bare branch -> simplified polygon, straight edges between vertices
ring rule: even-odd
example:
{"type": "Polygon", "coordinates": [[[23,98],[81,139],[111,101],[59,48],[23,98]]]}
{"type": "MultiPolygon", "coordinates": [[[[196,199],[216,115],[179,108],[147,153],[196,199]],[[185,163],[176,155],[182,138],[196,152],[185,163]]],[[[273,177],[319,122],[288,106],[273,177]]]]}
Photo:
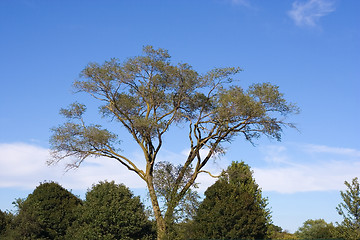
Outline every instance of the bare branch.
{"type": "Polygon", "coordinates": [[[218,178],[222,175],[212,175],[209,171],[203,170],[201,170],[197,173],[206,173],[210,175],[210,176],[214,178],[218,178]]]}

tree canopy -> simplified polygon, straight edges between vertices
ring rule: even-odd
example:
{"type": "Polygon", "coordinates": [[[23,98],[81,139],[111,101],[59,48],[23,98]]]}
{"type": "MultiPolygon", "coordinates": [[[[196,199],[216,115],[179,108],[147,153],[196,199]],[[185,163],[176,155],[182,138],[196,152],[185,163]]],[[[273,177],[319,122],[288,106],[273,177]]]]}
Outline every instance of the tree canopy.
{"type": "Polygon", "coordinates": [[[13,221],[13,229],[9,230],[7,239],[51,239],[58,240],[63,239],[67,230],[71,225],[75,219],[75,209],[81,204],[81,200],[58,184],[54,182],[41,183],[26,199],[17,199],[18,213],[13,221]]]}
{"type": "Polygon", "coordinates": [[[265,239],[267,232],[270,222],[270,211],[267,207],[267,199],[263,198],[261,190],[254,180],[250,167],[243,162],[233,162],[217,181],[205,191],[205,197],[198,210],[197,214],[194,219],[194,235],[195,239],[265,239]]]}
{"type": "Polygon", "coordinates": [[[5,232],[7,224],[6,213],[0,210],[0,236],[5,232]]]}
{"type": "Polygon", "coordinates": [[[343,202],[338,205],[337,210],[339,214],[343,217],[343,221],[338,227],[338,235],[342,238],[351,240],[360,239],[360,186],[357,177],[352,180],[353,181],[350,183],[346,181],[345,182],[347,189],[346,191],[341,191],[341,195],[343,202]]]}
{"type": "Polygon", "coordinates": [[[86,199],[78,210],[77,219],[67,234],[67,239],[72,240],[99,239],[97,240],[138,239],[153,239],[155,236],[152,229],[152,223],[148,220],[144,211],[144,207],[140,201],[139,197],[135,197],[128,188],[121,184],[116,184],[113,182],[101,182],[93,186],[86,194],[86,199]]]}
{"type": "Polygon", "coordinates": [[[88,156],[103,156],[115,159],[146,182],[156,220],[159,239],[165,236],[167,219],[172,219],[175,208],[195,181],[199,173],[206,172],[204,168],[214,154],[226,151],[223,144],[240,135],[250,142],[263,135],[280,140],[283,127],[294,127],[294,125],[286,121],[287,115],[299,112],[295,105],[286,101],[278,87],[269,83],[253,84],[246,90],[234,83],[233,77],[242,70],[238,67],[214,68],[204,74],[197,73],[188,63],[172,64],[167,50],[145,46],[142,55],[124,60],[112,59],[101,64],[91,62],[82,72],[80,78],[73,83],[76,91],[87,93],[99,102],[99,109],[102,116],[123,126],[138,145],[144,156],[145,168],[141,169],[121,148],[119,136],[98,124],[88,124],[84,116],[86,106],[76,102],[66,109],[61,109],[61,113],[69,120],[65,123],[52,129],[53,133],[50,141],[53,157],[49,164],[54,163],[68,157],[75,161],[69,163],[69,167],[78,167],[88,156]],[[188,135],[187,139],[189,151],[182,164],[182,168],[179,172],[173,185],[170,202],[165,213],[161,212],[154,185],[154,166],[163,144],[164,136],[174,126],[187,126],[188,135]],[[192,174],[185,184],[182,184],[187,171],[192,165],[192,174]],[[204,150],[208,153],[203,156],[199,153],[204,150]]]}
{"type": "Polygon", "coordinates": [[[300,239],[336,239],[336,237],[334,233],[335,232],[335,228],[333,224],[332,223],[328,223],[323,219],[318,219],[314,220],[310,219],[306,221],[305,221],[301,227],[295,232],[295,235],[300,239]]]}
{"type": "MultiPolygon", "coordinates": [[[[172,204],[171,200],[173,196],[171,196],[173,187],[176,183],[176,179],[178,175],[182,169],[182,165],[175,166],[170,162],[161,161],[156,164],[154,170],[154,182],[155,190],[157,194],[159,199],[164,207],[163,211],[165,211],[168,205],[172,204]]],[[[181,200],[178,205],[175,209],[173,219],[178,222],[193,218],[200,203],[200,197],[196,191],[197,183],[192,185],[193,188],[189,188],[185,195],[181,200]]],[[[185,173],[183,181],[180,183],[180,187],[186,184],[191,177],[193,173],[191,168],[189,168],[185,173]]]]}

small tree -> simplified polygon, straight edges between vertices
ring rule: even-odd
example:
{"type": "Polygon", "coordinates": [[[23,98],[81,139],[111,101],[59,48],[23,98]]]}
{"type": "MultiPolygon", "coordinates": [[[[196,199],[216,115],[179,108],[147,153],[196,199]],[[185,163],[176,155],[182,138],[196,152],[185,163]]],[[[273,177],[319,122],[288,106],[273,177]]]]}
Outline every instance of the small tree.
{"type": "MultiPolygon", "coordinates": [[[[172,163],[163,161],[156,164],[154,170],[154,182],[155,190],[157,194],[158,198],[163,204],[163,212],[165,212],[169,204],[172,204],[171,199],[174,197],[170,195],[173,194],[172,190],[175,186],[177,177],[182,169],[182,165],[174,166],[172,163]]],[[[188,219],[192,219],[195,214],[198,207],[200,203],[199,202],[200,197],[194,189],[197,188],[197,184],[193,184],[191,189],[190,187],[183,198],[175,208],[174,213],[173,220],[179,222],[188,219]]],[[[189,167],[185,173],[182,183],[180,183],[180,187],[183,187],[189,180],[193,176],[192,168],[189,167]]]]}
{"type": "Polygon", "coordinates": [[[14,228],[8,233],[9,235],[8,239],[51,239],[58,240],[63,239],[67,230],[71,225],[75,219],[75,209],[80,205],[81,200],[58,184],[53,182],[49,182],[47,183],[42,183],[25,199],[19,199],[15,202],[18,207],[18,213],[14,220],[14,228]]]}
{"type": "MultiPolygon", "coordinates": [[[[179,239],[185,239],[182,233],[187,226],[187,222],[191,220],[194,216],[200,203],[200,197],[194,189],[197,188],[197,184],[193,184],[188,190],[177,206],[175,207],[172,218],[168,218],[167,229],[167,238],[172,240],[179,239]]],[[[173,192],[172,190],[175,186],[177,177],[182,169],[182,165],[175,166],[169,162],[162,161],[157,163],[154,168],[154,184],[156,193],[160,202],[161,202],[162,207],[163,214],[171,203],[172,205],[173,192]]],[[[193,174],[192,169],[190,166],[185,173],[182,183],[180,183],[180,187],[183,187],[189,180],[193,174]]]]}
{"type": "Polygon", "coordinates": [[[67,232],[67,239],[72,240],[81,240],[92,239],[96,240],[139,239],[150,239],[155,238],[152,229],[152,224],[147,218],[145,214],[143,205],[140,201],[139,197],[134,197],[130,190],[123,185],[112,182],[101,182],[98,184],[93,186],[92,189],[87,192],[86,199],[83,204],[79,209],[78,213],[78,217],[72,228],[67,232]]]}
{"type": "Polygon", "coordinates": [[[314,220],[309,219],[303,223],[303,226],[298,229],[295,233],[296,236],[300,239],[335,239],[336,237],[334,234],[335,228],[333,224],[331,223],[327,223],[324,219],[320,219],[314,220]]]}
{"type": "Polygon", "coordinates": [[[360,239],[360,188],[357,176],[351,183],[345,181],[345,184],[348,189],[345,191],[341,191],[341,195],[343,202],[338,205],[337,210],[339,214],[343,217],[343,221],[338,227],[338,235],[343,238],[351,240],[356,239],[360,239]]]}
{"type": "Polygon", "coordinates": [[[242,135],[246,140],[250,141],[263,135],[280,140],[283,127],[293,125],[285,121],[287,115],[298,111],[297,107],[285,100],[283,94],[279,92],[278,87],[268,83],[251,85],[248,90],[243,90],[240,86],[232,85],[232,77],[241,71],[240,68],[216,68],[202,75],[197,72],[188,64],[171,64],[170,56],[166,50],[145,46],[144,55],[132,58],[122,62],[116,59],[108,61],[101,65],[94,63],[88,65],[82,72],[80,80],[75,81],[74,85],[77,91],[88,93],[101,103],[99,108],[101,115],[117,122],[125,128],[143,153],[146,167],[142,169],[131,159],[119,150],[119,140],[117,135],[99,125],[87,124],[83,116],[86,106],[78,103],[73,104],[67,109],[62,109],[60,113],[69,119],[64,125],[54,128],[51,140],[53,159],[48,164],[55,163],[65,158],[70,157],[75,160],[68,166],[77,168],[88,156],[105,156],[116,160],[130,170],[137,174],[147,185],[157,225],[158,238],[163,239],[166,235],[167,225],[173,218],[175,209],[193,184],[208,162],[216,153],[225,151],[221,144],[231,141],[235,136],[242,135]],[[171,196],[165,212],[161,211],[154,184],[154,168],[159,153],[163,145],[164,135],[175,125],[188,126],[188,141],[189,155],[185,157],[180,170],[173,185],[171,196]],[[183,184],[186,173],[190,166],[194,166],[191,177],[183,184]],[[204,156],[199,155],[202,150],[208,151],[204,156]]]}
{"type": "Polygon", "coordinates": [[[201,203],[194,221],[195,228],[194,231],[196,239],[263,239],[266,237],[268,224],[270,223],[270,212],[267,208],[267,199],[262,197],[261,190],[255,182],[250,167],[243,162],[233,162],[217,181],[205,191],[205,200],[201,203]]]}

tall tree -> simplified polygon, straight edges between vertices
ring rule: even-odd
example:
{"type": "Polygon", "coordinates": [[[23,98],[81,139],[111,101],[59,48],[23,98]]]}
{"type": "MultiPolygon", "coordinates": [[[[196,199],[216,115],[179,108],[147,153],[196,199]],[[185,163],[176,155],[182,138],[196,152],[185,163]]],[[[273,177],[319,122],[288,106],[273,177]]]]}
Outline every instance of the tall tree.
{"type": "Polygon", "coordinates": [[[249,166],[242,162],[233,162],[217,181],[205,191],[205,200],[201,203],[194,221],[194,237],[197,239],[264,239],[268,231],[268,226],[271,221],[270,211],[267,207],[267,199],[262,197],[261,190],[256,183],[253,177],[249,166]]]}
{"type": "Polygon", "coordinates": [[[289,114],[297,112],[297,107],[287,102],[276,86],[267,83],[251,85],[247,91],[232,83],[232,77],[242,70],[238,68],[215,68],[202,75],[197,72],[188,64],[172,64],[168,52],[163,49],[155,49],[149,45],[143,48],[144,55],[131,58],[123,62],[114,58],[102,64],[91,63],[82,71],[81,78],[73,83],[77,91],[88,93],[101,103],[100,110],[101,115],[119,123],[128,131],[143,153],[146,167],[142,169],[131,159],[121,151],[117,135],[99,125],[87,124],[83,116],[86,109],[85,105],[77,103],[72,104],[68,109],[62,109],[61,113],[70,120],[62,125],[53,129],[51,141],[53,158],[48,164],[55,163],[70,156],[73,161],[68,166],[77,167],[89,156],[105,156],[116,160],[130,170],[136,173],[147,185],[157,225],[158,238],[163,239],[166,234],[166,222],[173,217],[174,210],[201,172],[205,172],[204,168],[209,160],[214,154],[225,151],[221,144],[231,141],[235,136],[240,135],[244,136],[246,140],[250,141],[263,135],[280,140],[282,131],[284,126],[295,127],[284,120],[289,114]],[[189,153],[182,163],[182,168],[177,177],[172,192],[170,201],[164,214],[161,211],[154,184],[154,167],[159,153],[162,147],[165,134],[174,126],[188,126],[188,135],[189,153]],[[193,172],[186,184],[182,184],[183,180],[188,169],[192,164],[193,172]],[[200,155],[200,151],[207,150],[205,156],[200,155]]]}
{"type": "Polygon", "coordinates": [[[343,217],[343,221],[337,228],[338,232],[338,236],[342,238],[351,240],[360,239],[360,188],[357,176],[351,183],[345,181],[345,186],[346,184],[347,190],[345,191],[341,191],[341,195],[343,202],[338,205],[337,210],[339,214],[343,217]]]}
{"type": "Polygon", "coordinates": [[[67,239],[72,240],[84,240],[88,239],[101,240],[113,240],[122,239],[126,240],[135,239],[153,239],[155,235],[152,230],[152,223],[148,220],[144,211],[144,207],[138,197],[133,196],[132,192],[125,186],[121,184],[116,184],[113,182],[101,182],[93,186],[86,194],[86,199],[83,204],[79,209],[77,219],[71,228],[67,233],[67,239]]]}

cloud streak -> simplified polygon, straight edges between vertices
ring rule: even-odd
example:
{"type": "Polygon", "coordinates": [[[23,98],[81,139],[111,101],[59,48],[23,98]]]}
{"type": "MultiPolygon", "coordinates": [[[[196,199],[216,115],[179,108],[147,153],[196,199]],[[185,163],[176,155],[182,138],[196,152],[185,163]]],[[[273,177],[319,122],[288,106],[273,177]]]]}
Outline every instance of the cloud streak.
{"type": "Polygon", "coordinates": [[[77,169],[65,172],[65,164],[61,163],[53,166],[47,166],[46,162],[50,157],[48,149],[33,145],[21,143],[14,143],[12,144],[0,144],[0,187],[5,188],[14,187],[24,189],[34,189],[40,182],[49,181],[55,181],[60,183],[66,188],[70,189],[83,190],[88,188],[95,183],[106,180],[113,180],[119,183],[124,183],[131,188],[142,188],[146,186],[135,174],[127,170],[114,160],[105,158],[89,158],[77,169]]]}
{"type": "Polygon", "coordinates": [[[294,21],[297,26],[312,26],[310,27],[316,26],[317,22],[320,18],[329,14],[334,11],[335,11],[334,2],[329,0],[309,0],[305,2],[296,1],[292,3],[292,8],[288,13],[289,17],[294,21]]]}
{"type": "Polygon", "coordinates": [[[332,147],[321,145],[302,144],[302,145],[296,144],[288,147],[280,146],[269,146],[264,149],[264,158],[268,165],[267,167],[253,168],[256,181],[262,187],[264,191],[273,191],[281,193],[290,193],[316,191],[324,191],[339,190],[344,189],[344,180],[350,180],[358,175],[360,171],[360,151],[355,149],[332,147]]]}
{"type": "Polygon", "coordinates": [[[249,4],[248,0],[231,0],[232,3],[235,4],[247,6],[249,6],[249,4]]]}
{"type": "Polygon", "coordinates": [[[301,165],[289,167],[267,168],[269,169],[254,168],[254,173],[257,183],[261,186],[264,191],[272,191],[282,193],[289,193],[317,191],[324,191],[339,190],[344,188],[344,180],[350,180],[356,176],[357,176],[360,171],[360,163],[355,162],[347,163],[339,161],[334,161],[330,162],[321,162],[309,165],[301,165]]]}
{"type": "MultiPolygon", "coordinates": [[[[332,147],[322,145],[299,144],[275,146],[270,145],[262,147],[263,157],[263,165],[253,168],[256,181],[264,191],[272,191],[282,193],[339,190],[344,188],[343,182],[357,176],[360,171],[360,151],[355,149],[332,147]]],[[[120,164],[112,159],[102,158],[89,158],[78,169],[65,172],[65,162],[54,166],[48,166],[44,163],[50,157],[48,149],[33,145],[22,143],[15,143],[11,144],[0,144],[0,188],[8,188],[33,189],[42,181],[57,181],[68,189],[85,190],[95,183],[105,180],[113,180],[119,183],[123,183],[133,189],[141,189],[146,188],[145,183],[135,174],[129,171],[120,164]]],[[[159,161],[171,159],[174,164],[181,164],[187,150],[177,153],[165,150],[159,157],[159,161]]],[[[214,174],[219,174],[222,168],[226,168],[229,162],[226,158],[219,161],[211,161],[205,168],[214,174]]],[[[200,174],[197,180],[200,193],[204,191],[217,180],[206,174],[200,174]]],[[[141,162],[142,156],[133,152],[132,157],[137,162],[141,162]]]]}
{"type": "MultiPolygon", "coordinates": [[[[9,144],[0,144],[0,188],[15,188],[31,190],[35,188],[40,182],[49,181],[56,181],[66,188],[76,190],[85,190],[97,182],[106,180],[110,181],[113,180],[118,183],[123,183],[130,188],[135,189],[141,189],[146,188],[146,184],[134,173],[129,171],[123,166],[115,160],[102,157],[96,158],[88,158],[83,162],[79,168],[65,171],[66,164],[71,160],[65,160],[55,165],[47,166],[46,162],[50,157],[49,149],[44,148],[34,145],[23,143],[13,143],[9,144]]],[[[158,156],[158,161],[169,161],[169,158],[175,164],[181,164],[187,156],[187,150],[183,150],[180,154],[165,150],[158,156]]],[[[216,181],[207,174],[201,174],[198,179],[201,183],[198,190],[202,193],[208,187],[216,181]]],[[[130,157],[140,168],[144,169],[143,157],[140,152],[130,153],[130,157]]],[[[214,162],[209,162],[208,166],[214,174],[218,174],[222,169],[214,162]]],[[[206,154],[207,150],[203,150],[200,155],[206,154]]]]}
{"type": "Polygon", "coordinates": [[[345,148],[331,147],[323,145],[312,145],[310,144],[305,146],[305,150],[312,153],[325,153],[332,154],[343,155],[351,157],[355,157],[360,158],[360,151],[353,149],[349,148],[345,148]]]}

